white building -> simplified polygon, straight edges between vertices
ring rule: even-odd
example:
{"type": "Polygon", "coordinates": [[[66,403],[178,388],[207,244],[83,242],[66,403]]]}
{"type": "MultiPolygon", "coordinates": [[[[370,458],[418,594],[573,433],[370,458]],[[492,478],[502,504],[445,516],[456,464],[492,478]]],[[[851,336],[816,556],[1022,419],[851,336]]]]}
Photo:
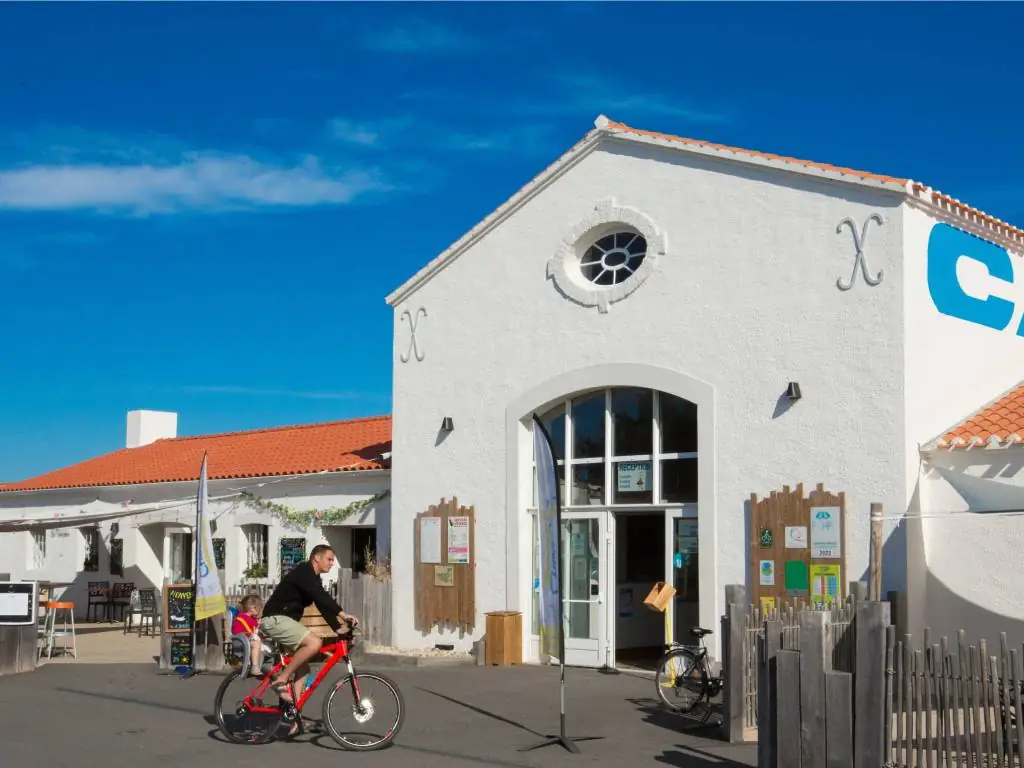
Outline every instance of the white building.
{"type": "Polygon", "coordinates": [[[1018,523],[965,516],[957,531],[974,530],[987,546],[966,560],[952,551],[962,540],[926,532],[924,540],[897,519],[939,503],[925,487],[921,446],[1024,377],[1021,324],[1024,279],[1015,282],[1024,233],[913,181],[636,130],[601,117],[581,141],[387,298],[394,310],[393,555],[395,645],[424,646],[444,641],[466,648],[474,637],[413,628],[413,517],[445,496],[476,507],[476,638],[484,631],[484,612],[511,609],[525,613],[524,659],[537,659],[532,587],[536,560],[533,521],[531,415],[543,414],[568,465],[563,500],[572,529],[567,560],[570,599],[567,662],[595,666],[616,664],[636,648],[662,641],[658,617],[639,605],[654,580],[678,582],[672,559],[678,538],[696,537],[697,554],[687,565],[688,591],[673,607],[677,631],[696,623],[717,630],[725,584],[747,582],[748,499],[800,482],[846,493],[848,578],[863,578],[868,563],[868,504],[881,501],[886,512],[885,589],[910,589],[912,629],[937,619],[943,599],[931,587],[936,580],[984,609],[1021,619],[1024,612],[971,575],[1018,554],[1007,531],[1018,523]],[[799,383],[803,398],[793,402],[784,397],[788,382],[799,383]]]}
{"type": "Polygon", "coordinates": [[[952,636],[963,627],[972,638],[998,639],[999,632],[1006,632],[1012,646],[1024,643],[1024,606],[1019,587],[1024,578],[1024,472],[1024,385],[1017,386],[923,447],[919,506],[923,517],[908,527],[910,548],[916,561],[928,564],[917,572],[916,594],[925,596],[927,607],[916,623],[930,626],[935,637],[952,636]]]}
{"type": "Polygon", "coordinates": [[[85,615],[88,582],[132,582],[137,588],[160,587],[164,579],[191,581],[197,486],[203,455],[207,452],[214,546],[223,585],[277,581],[288,557],[305,559],[313,545],[330,542],[336,552],[339,567],[360,567],[367,549],[379,559],[388,557],[390,532],[389,465],[391,418],[383,417],[178,438],[176,413],[137,411],[128,413],[126,448],[24,481],[0,486],[0,570],[14,578],[71,583],[62,595],[76,604],[76,614],[85,615]]]}

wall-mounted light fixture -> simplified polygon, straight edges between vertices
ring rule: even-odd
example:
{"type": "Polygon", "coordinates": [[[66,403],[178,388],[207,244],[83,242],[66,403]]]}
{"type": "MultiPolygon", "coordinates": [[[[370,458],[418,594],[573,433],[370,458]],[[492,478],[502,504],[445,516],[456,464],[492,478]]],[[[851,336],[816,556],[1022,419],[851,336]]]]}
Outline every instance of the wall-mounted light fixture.
{"type": "Polygon", "coordinates": [[[792,401],[798,400],[802,398],[802,394],[800,386],[798,382],[788,382],[786,390],[786,398],[792,401]]]}
{"type": "Polygon", "coordinates": [[[111,538],[116,537],[118,534],[120,529],[119,527],[119,523],[115,521],[111,525],[111,531],[110,529],[111,538]]]}
{"type": "Polygon", "coordinates": [[[444,416],[442,422],[441,427],[441,431],[445,433],[449,433],[453,431],[454,428],[453,423],[453,419],[448,416],[444,416]]]}

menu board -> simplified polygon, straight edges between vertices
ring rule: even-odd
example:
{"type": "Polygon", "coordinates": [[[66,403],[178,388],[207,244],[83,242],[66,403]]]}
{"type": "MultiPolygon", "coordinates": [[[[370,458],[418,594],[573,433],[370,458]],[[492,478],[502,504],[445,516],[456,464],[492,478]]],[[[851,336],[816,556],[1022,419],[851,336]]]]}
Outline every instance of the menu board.
{"type": "Polygon", "coordinates": [[[169,633],[177,633],[190,632],[193,626],[195,589],[192,583],[167,584],[164,591],[164,630],[169,633]]]}
{"type": "Polygon", "coordinates": [[[190,635],[178,635],[170,638],[170,665],[172,668],[179,667],[192,667],[192,639],[190,635]]]}
{"type": "Polygon", "coordinates": [[[0,582],[0,625],[29,625],[37,622],[38,582],[0,582]]]}
{"type": "Polygon", "coordinates": [[[280,573],[282,578],[297,566],[306,560],[306,541],[302,538],[285,538],[280,540],[280,573]]]}

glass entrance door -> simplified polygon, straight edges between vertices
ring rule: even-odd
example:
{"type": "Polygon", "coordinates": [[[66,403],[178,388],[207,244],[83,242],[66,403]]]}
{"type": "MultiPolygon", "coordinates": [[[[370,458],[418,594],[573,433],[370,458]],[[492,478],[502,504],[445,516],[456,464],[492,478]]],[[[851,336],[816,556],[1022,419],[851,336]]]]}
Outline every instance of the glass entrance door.
{"type": "Polygon", "coordinates": [[[588,511],[564,512],[562,521],[564,626],[566,655],[565,663],[572,666],[599,667],[609,665],[608,598],[610,537],[609,532],[609,515],[605,512],[588,511]]]}

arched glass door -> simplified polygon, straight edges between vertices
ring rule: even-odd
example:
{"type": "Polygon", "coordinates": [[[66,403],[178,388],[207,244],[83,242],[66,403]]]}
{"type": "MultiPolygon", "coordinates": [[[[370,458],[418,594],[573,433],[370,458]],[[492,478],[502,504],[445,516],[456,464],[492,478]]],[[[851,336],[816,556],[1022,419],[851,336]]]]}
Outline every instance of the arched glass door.
{"type": "MultiPolygon", "coordinates": [[[[683,592],[671,607],[663,638],[667,641],[680,620],[688,622],[696,611],[696,543],[690,540],[695,529],[697,493],[697,406],[683,399],[653,390],[628,387],[597,389],[572,395],[539,415],[552,440],[561,492],[563,527],[563,591],[567,664],[592,667],[615,666],[616,643],[635,648],[637,640],[629,622],[651,623],[641,604],[649,586],[618,584],[629,577],[619,539],[630,537],[630,527],[623,523],[616,537],[616,519],[625,515],[664,517],[664,535],[660,528],[653,557],[664,567],[653,578],[679,584],[683,592]]],[[[534,609],[533,634],[537,635],[537,534],[534,526],[534,609]]],[[[658,626],[645,643],[657,642],[658,626]]],[[[629,546],[633,552],[651,547],[629,546]]],[[[534,503],[536,499],[536,475],[534,470],[534,503]]]]}

